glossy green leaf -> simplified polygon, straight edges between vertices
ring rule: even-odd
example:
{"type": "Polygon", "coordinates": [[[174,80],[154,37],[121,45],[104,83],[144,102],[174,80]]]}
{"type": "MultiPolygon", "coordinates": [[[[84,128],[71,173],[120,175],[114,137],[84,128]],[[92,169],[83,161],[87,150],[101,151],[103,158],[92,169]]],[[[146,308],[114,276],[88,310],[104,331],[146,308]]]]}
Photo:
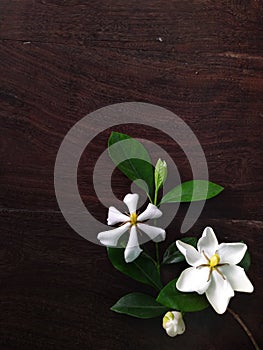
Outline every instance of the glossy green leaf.
{"type": "Polygon", "coordinates": [[[155,188],[157,192],[161,186],[162,186],[165,181],[167,177],[167,166],[166,162],[161,160],[162,159],[158,159],[157,164],[156,162],[154,177],[155,175],[155,188]]]}
{"type": "Polygon", "coordinates": [[[118,248],[107,248],[109,258],[114,267],[118,270],[132,278],[140,282],[151,286],[159,291],[163,287],[160,278],[156,265],[152,258],[143,252],[137,259],[130,263],[126,263],[124,259],[124,249],[118,248]]]}
{"type": "Polygon", "coordinates": [[[165,203],[182,202],[190,202],[204,200],[214,197],[223,191],[223,187],[214,183],[204,180],[191,180],[183,183],[177,186],[167,193],[161,200],[161,204],[165,203]]]}
{"type": "Polygon", "coordinates": [[[249,253],[248,250],[247,250],[243,258],[239,264],[238,265],[242,267],[246,272],[248,271],[251,264],[251,258],[249,253]]]}
{"type": "Polygon", "coordinates": [[[154,188],[154,169],[151,163],[151,159],[149,154],[145,147],[141,143],[127,135],[120,133],[116,132],[112,132],[109,138],[108,142],[108,146],[109,154],[111,158],[114,163],[129,179],[133,181],[147,193],[148,193],[151,199],[153,198],[154,188]]]}
{"type": "MultiPolygon", "coordinates": [[[[178,249],[175,242],[173,242],[166,250],[164,254],[162,263],[165,264],[171,264],[181,262],[185,260],[185,258],[184,256],[178,249]]],[[[195,247],[196,247],[197,243],[197,238],[193,237],[185,237],[180,240],[182,241],[195,247]]]]}
{"type": "Polygon", "coordinates": [[[119,299],[117,303],[111,307],[111,310],[120,313],[129,315],[134,317],[147,319],[156,317],[165,314],[168,308],[164,306],[159,304],[153,297],[142,293],[131,293],[126,295],[119,299]]]}
{"type": "Polygon", "coordinates": [[[191,312],[200,311],[208,307],[209,303],[204,295],[200,295],[196,293],[184,293],[177,290],[176,285],[177,279],[174,279],[165,286],[161,291],[158,296],[156,300],[161,304],[173,310],[176,310],[184,312],[191,312]]]}

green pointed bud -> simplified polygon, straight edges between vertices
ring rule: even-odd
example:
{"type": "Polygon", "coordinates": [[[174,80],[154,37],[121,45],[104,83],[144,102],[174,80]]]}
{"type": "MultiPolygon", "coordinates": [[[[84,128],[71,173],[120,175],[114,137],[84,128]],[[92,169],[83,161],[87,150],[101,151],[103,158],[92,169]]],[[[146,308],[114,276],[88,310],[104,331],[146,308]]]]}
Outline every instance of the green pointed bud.
{"type": "Polygon", "coordinates": [[[166,179],[167,175],[167,165],[165,161],[164,160],[158,159],[158,160],[155,167],[155,187],[157,192],[159,189],[164,183],[166,179]]]}

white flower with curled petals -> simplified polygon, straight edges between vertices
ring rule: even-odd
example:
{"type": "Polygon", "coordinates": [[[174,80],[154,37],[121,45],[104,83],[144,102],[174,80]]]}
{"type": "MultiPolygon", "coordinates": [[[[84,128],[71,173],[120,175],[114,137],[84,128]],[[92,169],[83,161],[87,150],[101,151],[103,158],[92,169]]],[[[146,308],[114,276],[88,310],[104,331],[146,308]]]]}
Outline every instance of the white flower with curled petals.
{"type": "Polygon", "coordinates": [[[116,247],[120,238],[125,232],[129,231],[129,238],[125,249],[124,256],[126,262],[132,262],[139,256],[142,251],[139,245],[138,238],[138,231],[141,230],[155,242],[159,242],[165,240],[165,230],[161,228],[148,225],[142,222],[151,219],[157,219],[163,214],[156,206],[150,203],[147,207],[145,211],[140,214],[136,213],[139,196],[136,194],[127,194],[123,201],[127,206],[129,210],[129,214],[124,214],[114,207],[109,208],[107,221],[108,225],[114,225],[120,223],[122,224],[117,228],[107,231],[100,232],[97,237],[102,244],[109,247],[116,247]]]}
{"type": "Polygon", "coordinates": [[[251,293],[254,289],[243,268],[236,265],[241,261],[245,254],[247,247],[244,243],[223,243],[219,244],[212,228],[206,227],[197,245],[197,250],[192,246],[181,241],[176,241],[176,244],[181,253],[185,256],[187,263],[192,266],[181,273],[176,285],[177,289],[184,292],[196,292],[200,294],[205,293],[208,300],[217,313],[222,314],[226,311],[230,298],[234,296],[234,291],[251,293]]]}
{"type": "Polygon", "coordinates": [[[167,333],[170,337],[174,337],[177,335],[183,334],[185,330],[185,326],[181,312],[175,311],[168,311],[163,318],[163,327],[166,331],[167,333]]]}

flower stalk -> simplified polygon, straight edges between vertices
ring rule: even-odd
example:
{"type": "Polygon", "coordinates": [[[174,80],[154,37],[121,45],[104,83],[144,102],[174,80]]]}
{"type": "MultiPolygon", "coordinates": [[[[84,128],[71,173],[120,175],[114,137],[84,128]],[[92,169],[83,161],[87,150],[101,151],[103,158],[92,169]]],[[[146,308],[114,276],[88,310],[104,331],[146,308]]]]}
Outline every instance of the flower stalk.
{"type": "Polygon", "coordinates": [[[232,310],[232,309],[228,307],[227,310],[234,318],[239,324],[242,328],[249,338],[253,345],[256,350],[260,350],[260,348],[257,343],[253,335],[244,322],[237,313],[232,310]]]}
{"type": "MultiPolygon", "coordinates": [[[[154,200],[153,204],[158,208],[157,202],[158,198],[158,194],[160,186],[163,183],[164,179],[164,175],[163,173],[163,178],[160,179],[160,166],[163,166],[163,164],[161,160],[159,159],[156,165],[155,172],[155,187],[154,200]]],[[[160,276],[160,262],[159,251],[159,247],[158,242],[155,242],[155,250],[156,262],[157,270],[160,276]]],[[[156,219],[154,222],[155,226],[156,224],[156,219]]],[[[166,168],[166,164],[165,162],[165,166],[166,168]]],[[[165,176],[166,178],[166,175],[165,176]]]]}
{"type": "Polygon", "coordinates": [[[160,275],[160,265],[159,250],[159,246],[157,242],[155,243],[156,263],[157,269],[160,275]]]}

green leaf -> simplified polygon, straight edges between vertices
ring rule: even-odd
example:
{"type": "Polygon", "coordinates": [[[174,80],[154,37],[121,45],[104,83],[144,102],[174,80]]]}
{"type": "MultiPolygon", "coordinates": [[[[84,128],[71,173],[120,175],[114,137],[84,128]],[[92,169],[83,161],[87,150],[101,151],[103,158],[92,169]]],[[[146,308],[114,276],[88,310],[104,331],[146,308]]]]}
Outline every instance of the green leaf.
{"type": "Polygon", "coordinates": [[[162,186],[166,179],[167,175],[167,166],[166,162],[161,160],[162,159],[158,159],[157,164],[156,162],[154,177],[155,175],[155,188],[158,193],[159,188],[162,186]]]}
{"type": "Polygon", "coordinates": [[[108,143],[108,148],[109,154],[111,158],[114,163],[129,179],[133,181],[147,193],[148,193],[151,199],[153,198],[154,188],[154,172],[149,153],[146,149],[141,143],[127,135],[120,133],[116,132],[112,132],[109,138],[108,143]]]}
{"type": "Polygon", "coordinates": [[[248,250],[247,250],[243,258],[239,264],[238,265],[242,267],[246,272],[248,271],[251,264],[251,258],[249,253],[248,250]]]}
{"type": "Polygon", "coordinates": [[[146,319],[156,317],[162,315],[168,311],[168,308],[164,306],[159,304],[153,297],[142,293],[131,293],[126,295],[119,299],[117,303],[111,307],[111,310],[120,313],[129,315],[134,317],[146,319]]]}
{"type": "MultiPolygon", "coordinates": [[[[184,256],[178,249],[175,242],[173,242],[167,249],[164,254],[162,264],[171,264],[181,262],[185,260],[185,258],[184,256]]],[[[196,247],[197,243],[197,238],[193,237],[185,237],[180,240],[182,241],[195,247],[196,247]]]]}
{"type": "Polygon", "coordinates": [[[184,312],[189,312],[200,311],[208,307],[209,303],[204,295],[200,295],[196,293],[183,293],[176,289],[176,285],[177,279],[174,279],[165,286],[161,291],[158,296],[156,300],[161,304],[169,308],[174,310],[178,310],[184,312]]]}
{"type": "Polygon", "coordinates": [[[177,186],[167,193],[161,200],[161,204],[165,203],[182,202],[190,202],[204,200],[214,197],[223,191],[223,187],[214,183],[204,180],[191,180],[183,183],[177,186]]]}
{"type": "Polygon", "coordinates": [[[159,291],[163,288],[160,278],[156,265],[154,261],[151,257],[144,253],[141,254],[137,259],[130,263],[126,263],[124,259],[124,249],[118,248],[107,248],[109,258],[114,267],[121,272],[136,280],[140,282],[151,286],[159,291]]]}

